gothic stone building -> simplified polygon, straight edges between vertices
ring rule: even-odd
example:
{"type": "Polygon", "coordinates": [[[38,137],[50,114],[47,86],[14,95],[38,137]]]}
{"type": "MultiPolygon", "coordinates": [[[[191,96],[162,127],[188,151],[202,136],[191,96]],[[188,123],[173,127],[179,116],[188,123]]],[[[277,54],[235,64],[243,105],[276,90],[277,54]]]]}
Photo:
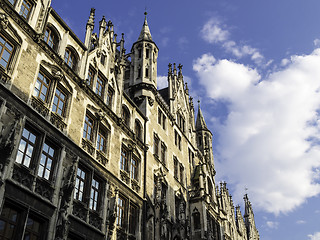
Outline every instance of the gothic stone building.
{"type": "Polygon", "coordinates": [[[238,206],[235,208],[225,183],[216,184],[212,145],[212,134],[207,127],[199,106],[196,121],[193,102],[183,78],[182,65],[168,64],[168,87],[157,91],[157,59],[159,50],[150,33],[146,17],[141,32],[128,54],[124,47],[124,36],[118,39],[112,22],[102,18],[96,31],[94,19],[95,9],[91,10],[83,43],[50,6],[50,0],[0,0],[0,208],[0,239],[91,239],[98,240],[117,239],[176,240],[180,239],[251,240],[259,238],[250,201],[245,195],[245,212],[243,217],[238,206]]]}

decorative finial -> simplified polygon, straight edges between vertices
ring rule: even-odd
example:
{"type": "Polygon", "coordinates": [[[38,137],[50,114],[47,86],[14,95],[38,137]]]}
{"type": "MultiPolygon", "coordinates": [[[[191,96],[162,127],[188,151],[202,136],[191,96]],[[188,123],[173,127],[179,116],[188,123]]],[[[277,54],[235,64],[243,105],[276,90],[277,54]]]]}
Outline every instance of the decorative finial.
{"type": "Polygon", "coordinates": [[[200,109],[200,100],[199,97],[197,103],[198,101],[198,106],[200,109]]]}

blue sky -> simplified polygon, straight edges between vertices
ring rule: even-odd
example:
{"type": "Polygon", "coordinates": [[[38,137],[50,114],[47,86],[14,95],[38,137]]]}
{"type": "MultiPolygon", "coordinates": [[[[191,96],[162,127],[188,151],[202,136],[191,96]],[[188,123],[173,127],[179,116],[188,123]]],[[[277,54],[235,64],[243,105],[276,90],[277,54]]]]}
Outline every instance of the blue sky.
{"type": "Polygon", "coordinates": [[[140,0],[107,1],[97,0],[70,0],[66,1],[53,1],[52,6],[83,41],[85,29],[91,6],[96,8],[96,30],[103,15],[113,22],[115,31],[118,35],[125,33],[125,47],[129,53],[133,42],[138,38],[143,23],[145,7],[147,7],[149,25],[153,39],[159,47],[158,72],[158,86],[164,88],[168,62],[182,63],[184,78],[188,83],[196,105],[196,99],[201,99],[201,105],[208,127],[213,131],[217,181],[226,180],[235,202],[241,204],[245,187],[253,204],[257,226],[262,240],[320,240],[320,186],[319,182],[320,150],[319,144],[320,132],[319,124],[320,96],[320,1],[316,0],[270,0],[266,1],[250,0],[201,0],[197,1],[185,0],[168,1],[140,0]]]}

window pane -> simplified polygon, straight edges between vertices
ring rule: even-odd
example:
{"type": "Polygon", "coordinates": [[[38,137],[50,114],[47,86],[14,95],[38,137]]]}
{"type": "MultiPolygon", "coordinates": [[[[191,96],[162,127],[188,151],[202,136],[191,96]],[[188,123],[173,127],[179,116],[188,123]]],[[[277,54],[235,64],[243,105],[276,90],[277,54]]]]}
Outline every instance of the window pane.
{"type": "Polygon", "coordinates": [[[36,140],[36,135],[32,133],[32,132],[25,128],[24,128],[22,136],[20,141],[17,155],[16,160],[16,162],[24,165],[27,167],[29,167],[31,158],[32,158],[34,148],[36,140]]]}

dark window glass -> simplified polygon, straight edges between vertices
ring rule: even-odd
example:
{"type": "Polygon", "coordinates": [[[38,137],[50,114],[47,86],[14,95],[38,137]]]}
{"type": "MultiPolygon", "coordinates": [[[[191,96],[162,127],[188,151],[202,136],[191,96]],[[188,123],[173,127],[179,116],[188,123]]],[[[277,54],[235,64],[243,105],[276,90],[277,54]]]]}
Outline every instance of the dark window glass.
{"type": "Polygon", "coordinates": [[[36,141],[36,135],[29,130],[25,128],[24,128],[21,139],[20,141],[17,155],[16,160],[17,163],[25,165],[27,167],[29,167],[33,154],[36,141]]]}
{"type": "Polygon", "coordinates": [[[135,234],[136,228],[136,224],[138,220],[137,208],[135,206],[131,205],[129,211],[129,233],[133,235],[135,234]]]}
{"type": "Polygon", "coordinates": [[[163,142],[161,145],[161,153],[160,158],[162,163],[165,164],[166,158],[166,147],[163,142]]]}
{"type": "Polygon", "coordinates": [[[177,178],[178,178],[178,161],[174,156],[174,177],[177,178]]]}
{"type": "Polygon", "coordinates": [[[40,98],[42,101],[46,102],[48,97],[50,84],[51,83],[50,79],[46,77],[43,73],[39,72],[35,86],[33,93],[33,96],[40,98]]]}
{"type": "Polygon", "coordinates": [[[158,137],[155,135],[154,138],[154,154],[157,156],[159,156],[159,145],[160,141],[158,137]]]}
{"type": "Polygon", "coordinates": [[[91,141],[93,140],[93,132],[94,122],[92,118],[87,115],[86,114],[84,125],[83,138],[85,138],[91,141]]]}
{"type": "Polygon", "coordinates": [[[103,152],[106,152],[107,137],[107,133],[102,129],[100,128],[98,133],[97,140],[97,149],[103,152]]]}
{"type": "Polygon", "coordinates": [[[87,85],[92,86],[94,80],[95,72],[93,69],[89,68],[87,80],[87,85]]]}
{"type": "Polygon", "coordinates": [[[40,239],[41,227],[41,223],[33,218],[29,216],[27,220],[25,234],[23,239],[26,240],[36,240],[40,239]]]}
{"type": "Polygon", "coordinates": [[[76,183],[74,193],[74,198],[80,201],[83,201],[84,196],[85,184],[86,176],[86,172],[80,168],[78,168],[77,173],[76,179],[76,183]]]}
{"type": "Polygon", "coordinates": [[[141,140],[142,138],[142,133],[141,124],[137,121],[139,120],[136,120],[135,125],[135,133],[137,138],[141,140]]]}
{"type": "Polygon", "coordinates": [[[138,176],[138,159],[136,157],[132,157],[131,160],[130,173],[130,177],[133,179],[137,180],[138,176]]]}
{"type": "Polygon", "coordinates": [[[7,69],[8,65],[13,53],[14,46],[6,39],[2,36],[0,34],[0,65],[6,69],[7,69]]]}
{"type": "Polygon", "coordinates": [[[66,99],[67,101],[66,95],[65,93],[58,88],[57,87],[55,94],[53,102],[52,111],[55,112],[61,116],[63,116],[65,110],[66,104],[66,99]]]}
{"type": "Polygon", "coordinates": [[[50,178],[54,161],[55,153],[55,149],[47,143],[44,143],[42,151],[41,158],[38,171],[38,176],[39,176],[45,179],[49,180],[49,178],[50,178]]]}
{"type": "Polygon", "coordinates": [[[52,49],[57,50],[58,41],[58,37],[54,31],[50,28],[47,28],[44,35],[44,40],[52,49]]]}
{"type": "Polygon", "coordinates": [[[75,57],[74,53],[68,48],[65,51],[65,57],[64,55],[65,61],[65,62],[70,68],[75,69],[76,64],[75,57]]]}
{"type": "Polygon", "coordinates": [[[114,92],[113,91],[110,86],[108,89],[106,103],[109,107],[112,107],[113,97],[114,92]]]}
{"type": "Polygon", "coordinates": [[[16,211],[16,210],[6,206],[4,206],[1,213],[0,220],[0,239],[9,240],[14,239],[14,235],[17,228],[18,215],[18,211],[16,211]]]}

